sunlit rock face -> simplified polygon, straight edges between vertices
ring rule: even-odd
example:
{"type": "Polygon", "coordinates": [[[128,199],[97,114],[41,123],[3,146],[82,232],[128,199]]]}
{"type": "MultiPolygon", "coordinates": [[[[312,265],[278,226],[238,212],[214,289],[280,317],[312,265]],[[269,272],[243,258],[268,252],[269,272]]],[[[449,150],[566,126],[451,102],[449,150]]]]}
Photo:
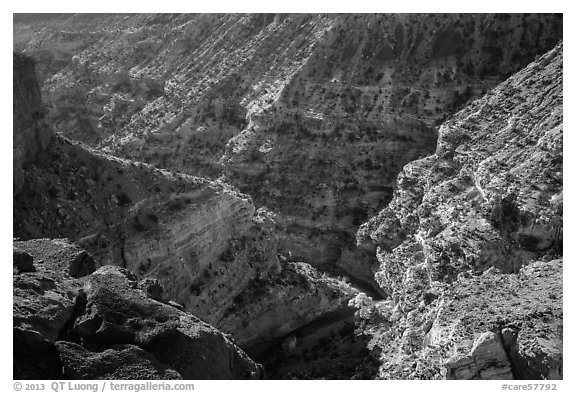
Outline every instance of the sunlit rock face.
{"type": "Polygon", "coordinates": [[[18,44],[53,71],[45,73],[44,91],[57,130],[110,152],[163,167],[214,178],[224,173],[229,181],[254,198],[256,206],[265,205],[279,214],[280,248],[315,265],[340,270],[370,283],[376,263],[372,251],[355,247],[354,234],[359,224],[384,207],[391,199],[396,175],[406,163],[434,152],[436,137],[433,126],[469,99],[487,91],[561,39],[562,15],[408,15],[248,15],[210,15],[60,15],[45,22],[16,17],[14,29],[18,44]],[[69,58],[68,64],[42,60],[49,51],[55,59],[69,58]]]}
{"type": "Polygon", "coordinates": [[[386,208],[360,228],[356,241],[375,245],[380,266],[376,275],[377,282],[391,297],[380,309],[390,328],[374,327],[374,337],[382,349],[381,376],[385,378],[413,377],[482,378],[560,378],[562,374],[562,235],[562,210],[563,50],[559,45],[504,82],[484,97],[470,104],[441,126],[435,155],[407,164],[399,176],[394,198],[386,208]],[[400,350],[400,355],[390,356],[400,350]]]}

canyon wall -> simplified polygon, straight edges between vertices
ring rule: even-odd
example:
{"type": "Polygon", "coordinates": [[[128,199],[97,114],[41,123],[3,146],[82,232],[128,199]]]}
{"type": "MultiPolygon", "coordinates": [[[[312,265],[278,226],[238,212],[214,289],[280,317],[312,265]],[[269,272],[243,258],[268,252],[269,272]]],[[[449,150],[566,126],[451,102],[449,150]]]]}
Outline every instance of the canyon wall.
{"type": "Polygon", "coordinates": [[[357,235],[357,242],[376,247],[379,266],[375,280],[391,297],[383,302],[362,302],[367,321],[366,331],[373,335],[372,345],[380,351],[382,363],[379,374],[381,378],[528,379],[562,379],[562,261],[563,191],[562,135],[563,125],[563,51],[562,43],[501,84],[485,96],[465,107],[441,126],[435,154],[405,166],[398,179],[393,201],[376,216],[362,226],[357,235]]]}
{"type": "Polygon", "coordinates": [[[14,30],[21,48],[39,59],[47,52],[66,52],[71,59],[63,68],[53,64],[51,77],[46,72],[43,90],[58,131],[117,155],[192,174],[215,178],[224,175],[228,181],[253,197],[257,207],[265,206],[278,214],[280,250],[288,256],[301,258],[326,270],[342,272],[377,286],[372,278],[377,262],[370,248],[357,248],[353,238],[359,224],[382,209],[391,200],[396,176],[405,164],[434,152],[436,141],[435,125],[471,98],[479,96],[558,42],[562,35],[562,16],[541,14],[329,15],[207,15],[61,15],[35,28],[27,18],[15,19],[14,30]],[[30,39],[31,29],[39,32],[30,39]]]}
{"type": "MultiPolygon", "coordinates": [[[[562,15],[401,15],[59,15],[14,16],[15,46],[35,57],[50,118],[46,118],[30,59],[14,56],[14,236],[22,239],[66,237],[85,248],[118,289],[134,286],[172,310],[170,320],[197,317],[233,336],[242,347],[251,349],[280,340],[329,315],[337,315],[343,326],[357,307],[357,336],[370,336],[369,349],[379,357],[378,377],[386,379],[517,379],[562,378],[562,99],[562,15]],[[350,277],[365,294],[309,265],[327,272],[350,277]],[[551,49],[525,68],[529,61],[551,49]]],[[[84,348],[62,343],[50,337],[70,375],[85,375],[72,360],[86,353],[93,362],[124,355],[154,369],[149,375],[184,376],[156,346],[153,360],[146,353],[148,332],[120,343],[141,348],[123,347],[101,357],[84,348]]],[[[79,328],[65,331],[98,341],[100,327],[124,334],[123,326],[108,327],[96,300],[92,319],[88,307],[79,328]]],[[[289,361],[304,360],[297,375],[318,377],[320,372],[303,369],[324,359],[299,347],[295,353],[280,353],[276,371],[287,370],[289,361]]],[[[15,274],[31,274],[30,258],[15,250],[15,274]]],[[[363,352],[355,352],[351,376],[361,374],[363,352]]],[[[340,349],[365,347],[362,340],[340,349]]],[[[66,299],[66,313],[78,300],[66,299]]],[[[324,331],[336,335],[339,329],[323,326],[324,331]]],[[[352,335],[335,339],[338,347],[352,335]]],[[[71,265],[87,262],[84,254],[71,265]]]]}
{"type": "Polygon", "coordinates": [[[13,54],[13,119],[14,127],[20,131],[13,133],[13,194],[18,194],[21,190],[25,181],[23,170],[24,167],[36,161],[41,152],[45,150],[50,142],[52,133],[45,121],[46,111],[42,103],[39,84],[34,76],[34,63],[32,59],[23,55],[13,54]]]}
{"type": "MultiPolygon", "coordinates": [[[[115,158],[53,133],[49,126],[45,128],[52,141],[39,158],[23,167],[23,182],[18,193],[14,193],[13,227],[15,236],[21,239],[65,237],[86,248],[95,258],[97,265],[118,265],[135,273],[138,277],[156,279],[163,288],[166,298],[175,300],[184,309],[216,327],[225,326],[228,332],[250,341],[262,335],[267,338],[285,334],[313,320],[320,314],[347,307],[347,300],[355,293],[351,288],[335,279],[320,276],[311,268],[294,269],[290,263],[278,260],[275,216],[264,208],[256,209],[250,197],[224,183],[159,169],[147,164],[115,158]],[[237,321],[245,319],[246,306],[252,309],[249,326],[237,321]],[[256,293],[249,297],[255,287],[265,288],[266,297],[256,293]]],[[[16,111],[30,112],[30,108],[15,106],[14,127],[15,151],[26,150],[32,138],[28,138],[29,128],[23,128],[16,111]]],[[[15,84],[15,101],[23,102],[22,97],[35,97],[31,102],[39,103],[37,84],[15,84]]],[[[30,67],[28,78],[34,80],[33,71],[30,67]]]]}

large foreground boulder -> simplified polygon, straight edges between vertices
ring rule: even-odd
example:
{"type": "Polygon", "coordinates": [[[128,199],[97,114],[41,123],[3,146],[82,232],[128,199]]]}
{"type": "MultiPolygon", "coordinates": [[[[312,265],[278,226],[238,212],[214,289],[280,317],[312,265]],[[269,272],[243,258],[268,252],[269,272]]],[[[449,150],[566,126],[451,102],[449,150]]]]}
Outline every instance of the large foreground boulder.
{"type": "Polygon", "coordinates": [[[15,243],[15,255],[29,255],[33,260],[34,271],[14,271],[14,302],[13,306],[14,352],[15,361],[14,378],[22,379],[55,378],[90,379],[224,379],[263,378],[262,367],[250,359],[231,339],[201,320],[166,303],[155,300],[139,288],[137,277],[128,270],[114,266],[104,266],[95,271],[92,258],[78,247],[64,240],[42,239],[15,243]]]}

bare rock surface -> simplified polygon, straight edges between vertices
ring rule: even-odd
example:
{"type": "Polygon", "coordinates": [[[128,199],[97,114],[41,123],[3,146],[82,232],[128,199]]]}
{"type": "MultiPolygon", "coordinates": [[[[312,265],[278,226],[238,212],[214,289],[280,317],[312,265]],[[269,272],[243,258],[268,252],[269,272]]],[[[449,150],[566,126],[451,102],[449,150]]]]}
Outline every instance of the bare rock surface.
{"type": "Polygon", "coordinates": [[[72,318],[82,290],[82,284],[73,278],[87,275],[95,271],[93,258],[84,250],[66,240],[35,239],[27,242],[19,241],[14,241],[15,254],[26,255],[32,268],[21,270],[13,276],[13,313],[14,341],[24,352],[47,351],[53,345],[68,322],[72,318]]]}
{"type": "Polygon", "coordinates": [[[214,328],[191,315],[150,298],[142,291],[138,290],[134,275],[124,269],[113,266],[104,266],[90,276],[85,286],[86,294],[86,312],[75,321],[74,330],[85,342],[109,345],[124,343],[133,344],[146,349],[162,361],[171,365],[186,379],[226,379],[257,378],[261,376],[259,368],[227,338],[214,328]]]}
{"type": "Polygon", "coordinates": [[[59,334],[72,316],[74,311],[78,293],[81,289],[81,285],[66,274],[58,271],[47,272],[20,273],[13,276],[13,318],[14,340],[15,346],[19,346],[22,352],[33,351],[47,351],[58,338],[59,334]]]}
{"type": "Polygon", "coordinates": [[[25,253],[31,257],[30,262],[34,261],[34,264],[39,272],[61,272],[76,278],[83,277],[95,271],[96,264],[92,256],[84,249],[66,239],[34,239],[27,241],[13,241],[15,252],[20,249],[20,253],[25,253]]]}
{"type": "Polygon", "coordinates": [[[65,248],[67,243],[59,240],[42,240],[40,246],[37,241],[19,242],[17,246],[34,252],[36,261],[44,261],[35,271],[14,275],[14,350],[18,365],[15,369],[15,378],[27,377],[39,363],[46,362],[57,354],[62,366],[60,377],[84,379],[107,379],[111,378],[134,379],[170,379],[174,378],[197,379],[238,379],[263,377],[261,366],[254,362],[225,335],[196,317],[153,299],[138,288],[135,275],[125,269],[114,266],[105,266],[84,277],[76,278],[58,269],[64,258],[74,259],[74,253],[55,253],[56,248],[65,248]]]}
{"type": "Polygon", "coordinates": [[[391,298],[379,306],[379,314],[388,324],[373,326],[376,345],[381,347],[381,377],[386,378],[539,378],[561,378],[562,360],[562,285],[562,243],[562,43],[552,50],[500,85],[484,97],[467,106],[440,127],[438,144],[435,155],[408,164],[400,175],[394,199],[389,206],[360,228],[357,238],[359,243],[370,243],[376,247],[380,266],[375,278],[391,298]]]}

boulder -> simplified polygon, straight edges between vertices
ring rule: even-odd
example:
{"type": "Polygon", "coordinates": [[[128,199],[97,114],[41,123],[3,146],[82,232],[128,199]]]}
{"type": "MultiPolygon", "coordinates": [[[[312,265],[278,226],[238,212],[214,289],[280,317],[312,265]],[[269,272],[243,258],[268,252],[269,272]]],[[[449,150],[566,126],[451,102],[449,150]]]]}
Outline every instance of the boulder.
{"type": "Polygon", "coordinates": [[[86,310],[75,322],[74,331],[87,343],[107,345],[124,344],[136,345],[148,351],[160,361],[170,365],[185,379],[239,379],[264,377],[261,366],[255,363],[228,338],[214,328],[192,315],[150,298],[146,293],[137,288],[138,283],[126,270],[113,266],[103,266],[88,278],[86,286],[86,310]]]}
{"type": "Polygon", "coordinates": [[[513,379],[509,360],[500,335],[493,332],[485,332],[479,338],[475,340],[472,348],[468,356],[462,356],[451,359],[446,363],[447,373],[447,379],[513,379]]]}
{"type": "Polygon", "coordinates": [[[15,242],[19,258],[28,260],[32,257],[37,268],[35,272],[25,272],[13,275],[14,377],[35,379],[42,377],[52,379],[232,379],[263,378],[264,374],[261,366],[253,361],[226,335],[192,315],[173,306],[153,299],[161,294],[157,281],[144,279],[139,282],[136,276],[128,270],[117,266],[104,266],[86,276],[75,278],[93,269],[93,261],[85,251],[68,241],[40,239],[15,242]]]}
{"type": "Polygon", "coordinates": [[[13,332],[15,351],[24,353],[48,351],[56,340],[73,314],[77,300],[82,288],[80,283],[63,274],[55,272],[36,272],[16,275],[13,278],[13,332]]]}

